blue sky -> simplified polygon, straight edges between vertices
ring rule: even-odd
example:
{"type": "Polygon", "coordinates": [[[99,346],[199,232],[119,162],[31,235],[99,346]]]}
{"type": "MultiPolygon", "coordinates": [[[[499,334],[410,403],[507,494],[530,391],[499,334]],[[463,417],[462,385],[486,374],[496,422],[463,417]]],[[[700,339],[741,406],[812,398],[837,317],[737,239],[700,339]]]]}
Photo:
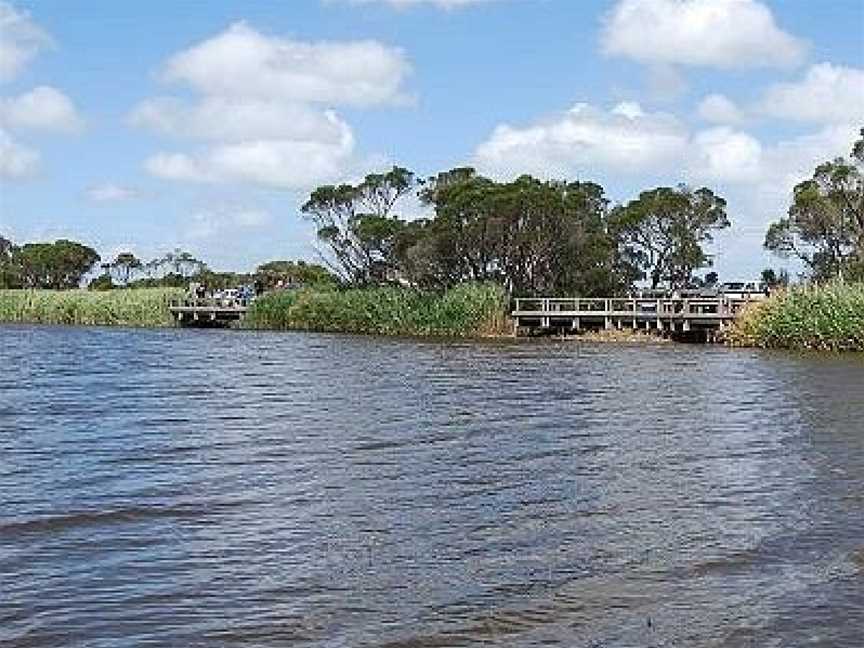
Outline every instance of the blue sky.
{"type": "MultiPolygon", "coordinates": [[[[649,187],[682,183],[711,187],[728,199],[733,228],[718,239],[716,269],[726,278],[750,276],[767,265],[784,265],[761,252],[764,227],[786,210],[790,188],[821,160],[847,153],[864,119],[864,4],[859,0],[603,0],[152,0],[146,3],[98,0],[0,0],[0,233],[19,241],[72,237],[93,244],[105,257],[127,248],[146,258],[179,246],[194,252],[216,268],[245,270],[273,258],[314,258],[314,234],[297,210],[311,188],[398,163],[425,175],[467,163],[496,178],[524,174],[601,181],[613,201],[626,201],[649,187]]],[[[410,200],[401,207],[410,216],[421,208],[410,200]]]]}

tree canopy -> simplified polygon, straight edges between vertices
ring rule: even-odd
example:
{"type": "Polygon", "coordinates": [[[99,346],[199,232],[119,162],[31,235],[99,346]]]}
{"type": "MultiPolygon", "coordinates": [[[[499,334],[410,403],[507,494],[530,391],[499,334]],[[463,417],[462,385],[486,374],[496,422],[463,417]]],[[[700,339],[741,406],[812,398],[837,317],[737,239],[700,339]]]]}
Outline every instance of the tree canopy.
{"type": "Polygon", "coordinates": [[[864,129],[861,129],[861,139],[854,143],[850,158],[840,158],[818,165],[811,178],[796,185],[793,191],[793,199],[787,215],[770,225],[764,241],[764,247],[782,258],[796,258],[802,261],[817,281],[838,277],[842,279],[848,277],[864,278],[864,129]]]}
{"type": "Polygon", "coordinates": [[[693,190],[685,186],[674,188],[662,187],[642,192],[638,198],[614,210],[611,219],[611,230],[618,240],[622,252],[640,271],[640,278],[648,278],[653,289],[666,282],[673,287],[681,287],[691,283],[695,270],[712,265],[703,245],[713,241],[713,232],[729,227],[730,223],[726,211],[726,201],[705,187],[693,190]]]}
{"type": "Polygon", "coordinates": [[[315,189],[300,210],[316,224],[318,238],[327,248],[322,257],[342,279],[351,284],[361,285],[382,279],[393,269],[391,265],[393,248],[402,223],[392,212],[399,199],[415,187],[415,175],[406,169],[395,166],[387,172],[367,175],[359,184],[326,185],[315,189]]]}

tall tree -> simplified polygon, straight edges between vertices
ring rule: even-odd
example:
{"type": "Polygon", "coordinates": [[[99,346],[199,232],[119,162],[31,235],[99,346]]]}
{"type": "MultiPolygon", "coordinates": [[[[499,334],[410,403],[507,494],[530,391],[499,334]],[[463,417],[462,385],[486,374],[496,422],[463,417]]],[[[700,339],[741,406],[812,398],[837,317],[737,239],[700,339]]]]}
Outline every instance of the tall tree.
{"type": "Polygon", "coordinates": [[[105,270],[109,272],[114,284],[125,286],[133,277],[136,272],[140,271],[143,266],[142,262],[131,252],[121,252],[110,262],[104,265],[105,270]]]}
{"type": "Polygon", "coordinates": [[[14,263],[14,259],[17,248],[13,242],[0,235],[0,288],[12,288],[17,287],[20,280],[20,274],[16,269],[14,263]]]}
{"type": "Polygon", "coordinates": [[[812,178],[799,183],[793,190],[793,200],[787,215],[769,226],[764,243],[765,248],[783,258],[799,258],[809,269],[816,281],[859,274],[864,278],[864,129],[861,129],[861,139],[853,144],[852,154],[848,159],[840,158],[819,165],[815,170],[812,178]]]}
{"type": "Polygon", "coordinates": [[[316,224],[318,239],[329,249],[324,258],[345,282],[360,285],[384,279],[394,267],[393,252],[397,236],[404,223],[393,212],[400,198],[412,191],[416,183],[414,174],[406,169],[396,166],[384,173],[370,174],[359,184],[328,185],[317,188],[300,210],[316,224]]]}
{"type": "Polygon", "coordinates": [[[32,243],[23,245],[15,255],[15,263],[20,270],[23,287],[65,289],[78,287],[84,277],[101,258],[94,249],[77,242],[66,240],[59,240],[53,243],[32,243]]]}
{"type": "Polygon", "coordinates": [[[713,240],[713,232],[729,227],[725,200],[706,188],[693,190],[685,186],[674,188],[662,187],[641,193],[638,198],[614,210],[610,220],[611,231],[618,238],[622,253],[629,258],[641,269],[643,278],[649,278],[653,289],[665,282],[674,288],[690,283],[694,271],[710,265],[710,258],[703,247],[713,240]]]}

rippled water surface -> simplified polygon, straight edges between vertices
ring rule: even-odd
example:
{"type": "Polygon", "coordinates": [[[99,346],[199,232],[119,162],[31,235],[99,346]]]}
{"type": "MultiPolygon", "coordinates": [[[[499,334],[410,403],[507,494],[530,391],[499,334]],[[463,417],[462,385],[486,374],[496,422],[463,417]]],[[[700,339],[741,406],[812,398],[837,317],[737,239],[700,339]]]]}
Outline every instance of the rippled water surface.
{"type": "Polygon", "coordinates": [[[686,346],[620,346],[571,343],[453,343],[343,336],[202,331],[0,327],[0,644],[14,646],[367,646],[394,647],[559,645],[598,648],[664,646],[862,646],[864,622],[864,360],[859,356],[802,356],[686,346]]]}

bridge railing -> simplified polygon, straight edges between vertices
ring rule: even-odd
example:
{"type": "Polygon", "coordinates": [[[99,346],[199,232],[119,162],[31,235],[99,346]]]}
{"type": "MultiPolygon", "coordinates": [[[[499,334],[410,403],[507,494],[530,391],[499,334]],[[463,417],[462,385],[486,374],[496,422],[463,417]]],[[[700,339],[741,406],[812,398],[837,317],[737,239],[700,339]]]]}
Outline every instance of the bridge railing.
{"type": "Polygon", "coordinates": [[[252,302],[252,298],[220,298],[212,297],[202,298],[185,297],[169,301],[169,307],[173,309],[215,310],[232,309],[247,309],[252,302]]]}
{"type": "Polygon", "coordinates": [[[714,315],[720,317],[729,317],[747,301],[730,300],[723,297],[711,298],[633,298],[516,298],[513,316],[593,316],[625,317],[642,316],[677,317],[691,315],[714,315]]]}

